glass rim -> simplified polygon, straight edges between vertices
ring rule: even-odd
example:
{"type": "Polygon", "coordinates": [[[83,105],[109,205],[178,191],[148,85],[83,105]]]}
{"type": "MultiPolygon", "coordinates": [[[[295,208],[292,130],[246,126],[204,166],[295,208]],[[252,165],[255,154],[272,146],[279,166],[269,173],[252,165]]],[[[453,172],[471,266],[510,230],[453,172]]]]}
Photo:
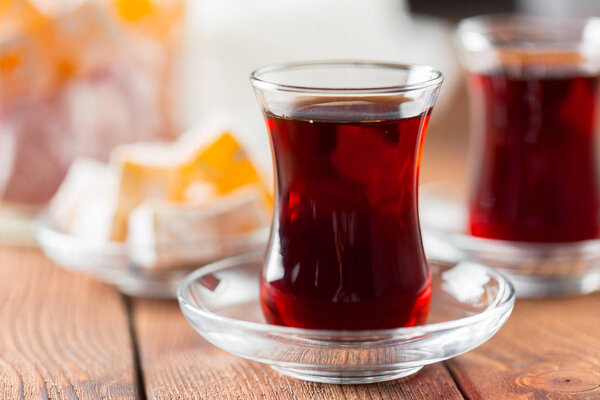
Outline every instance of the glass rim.
{"type": "MultiPolygon", "coordinates": [[[[459,22],[455,31],[455,37],[460,45],[468,51],[478,51],[496,48],[516,47],[533,50],[546,47],[568,49],[577,49],[587,42],[584,37],[579,37],[578,39],[569,38],[566,34],[580,31],[583,36],[586,25],[590,22],[595,22],[600,28],[600,17],[592,16],[552,16],[535,14],[499,13],[497,14],[486,14],[465,18],[459,22]],[[502,41],[493,39],[493,34],[504,32],[541,33],[548,32],[548,28],[552,28],[551,33],[556,34],[563,34],[564,38],[555,37],[545,40],[535,40],[530,38],[502,41]],[[465,43],[464,36],[471,34],[479,34],[489,39],[488,45],[485,49],[480,46],[473,46],[465,43]],[[535,26],[536,23],[543,26],[535,26]]],[[[600,46],[600,41],[592,41],[593,44],[600,46]]]]}
{"type": "Polygon", "coordinates": [[[254,70],[249,77],[252,84],[255,88],[289,92],[320,94],[341,94],[345,95],[382,94],[398,93],[421,90],[442,84],[443,74],[433,67],[422,64],[408,64],[388,62],[349,60],[334,60],[332,61],[314,61],[279,63],[267,65],[254,70]],[[430,77],[421,81],[407,84],[338,88],[313,85],[290,85],[262,78],[261,75],[271,72],[281,72],[301,69],[311,67],[335,67],[376,68],[401,71],[419,70],[430,73],[430,77]]]}

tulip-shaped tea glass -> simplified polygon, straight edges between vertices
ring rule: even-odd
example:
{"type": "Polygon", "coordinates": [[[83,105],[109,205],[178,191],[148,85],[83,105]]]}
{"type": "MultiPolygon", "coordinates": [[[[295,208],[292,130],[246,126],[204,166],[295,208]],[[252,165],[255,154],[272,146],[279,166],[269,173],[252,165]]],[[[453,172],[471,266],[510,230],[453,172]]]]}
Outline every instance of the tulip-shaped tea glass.
{"type": "Polygon", "coordinates": [[[472,119],[469,199],[452,204],[451,190],[440,188],[436,197],[424,190],[422,213],[426,244],[436,257],[451,260],[474,259],[503,270],[512,280],[520,297],[539,297],[588,293],[600,288],[600,188],[597,145],[600,99],[600,18],[555,18],[514,15],[496,15],[470,18],[460,22],[457,33],[464,64],[468,71],[472,119]]]}
{"type": "Polygon", "coordinates": [[[472,143],[472,176],[468,208],[470,233],[479,237],[524,242],[572,242],[597,238],[600,233],[600,193],[597,153],[597,136],[600,87],[600,18],[558,18],[509,15],[498,15],[471,18],[463,21],[458,27],[458,36],[463,52],[463,61],[469,72],[469,84],[472,101],[473,138],[472,143]]]}
{"type": "Polygon", "coordinates": [[[431,292],[431,280],[422,244],[419,224],[417,189],[421,149],[430,114],[442,81],[441,73],[429,67],[365,62],[323,62],[269,66],[251,73],[251,82],[264,113],[272,145],[276,191],[271,235],[261,281],[261,304],[267,321],[273,324],[304,328],[343,330],[384,329],[423,324],[428,314],[431,292]]]}

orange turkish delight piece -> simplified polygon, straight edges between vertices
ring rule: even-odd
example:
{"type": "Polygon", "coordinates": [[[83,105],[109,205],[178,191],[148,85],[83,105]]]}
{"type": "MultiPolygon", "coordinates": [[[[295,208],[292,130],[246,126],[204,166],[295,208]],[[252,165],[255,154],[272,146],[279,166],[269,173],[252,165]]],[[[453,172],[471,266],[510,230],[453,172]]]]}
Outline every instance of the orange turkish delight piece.
{"type": "Polygon", "coordinates": [[[184,0],[112,0],[112,7],[114,12],[117,16],[125,25],[159,41],[164,42],[170,42],[177,36],[184,20],[185,10],[184,0]]]}
{"type": "Polygon", "coordinates": [[[120,172],[118,203],[113,223],[114,227],[111,239],[121,241],[127,237],[127,219],[132,210],[147,200],[160,200],[174,203],[199,202],[203,199],[194,198],[194,193],[203,193],[212,198],[225,195],[247,185],[256,185],[262,190],[265,208],[270,207],[270,195],[258,172],[245,151],[232,134],[225,132],[209,142],[196,143],[196,147],[190,151],[179,143],[174,145],[166,143],[142,143],[117,147],[113,153],[112,160],[120,172]],[[197,190],[199,184],[208,184],[212,188],[210,193],[197,190]]]}
{"type": "Polygon", "coordinates": [[[117,166],[119,173],[118,195],[117,206],[113,222],[113,231],[110,239],[120,241],[125,240],[127,233],[127,220],[130,212],[146,200],[151,199],[178,202],[182,200],[185,188],[185,184],[181,165],[177,155],[169,143],[139,143],[137,144],[119,146],[112,152],[111,161],[117,166]]]}

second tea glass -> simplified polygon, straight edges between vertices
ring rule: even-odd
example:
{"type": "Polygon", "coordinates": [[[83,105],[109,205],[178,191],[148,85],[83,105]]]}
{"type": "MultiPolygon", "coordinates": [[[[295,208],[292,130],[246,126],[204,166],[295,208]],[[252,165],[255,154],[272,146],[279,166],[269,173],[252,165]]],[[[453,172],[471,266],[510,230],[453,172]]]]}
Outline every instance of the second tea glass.
{"type": "Polygon", "coordinates": [[[322,62],[289,64],[265,67],[252,73],[251,80],[266,120],[273,152],[276,191],[273,222],[268,251],[261,282],[261,304],[267,321],[274,324],[305,328],[347,330],[396,328],[423,324],[428,314],[431,292],[430,276],[422,245],[417,208],[417,189],[421,150],[430,114],[442,81],[441,73],[429,67],[365,62],[322,62]]]}
{"type": "Polygon", "coordinates": [[[568,18],[562,19],[513,15],[498,15],[466,19],[459,25],[458,36],[463,52],[463,61],[469,73],[472,121],[471,171],[472,175],[468,204],[469,228],[473,236],[523,242],[572,242],[597,238],[600,232],[600,186],[597,157],[598,99],[600,92],[600,18],[568,18]]]}
{"type": "Polygon", "coordinates": [[[600,191],[598,171],[597,136],[600,87],[600,20],[596,18],[552,18],[517,15],[495,15],[466,19],[460,23],[457,32],[463,62],[467,70],[471,101],[472,126],[470,156],[470,185],[466,199],[454,199],[453,190],[444,184],[424,189],[423,219],[427,247],[434,256],[449,260],[470,259],[490,264],[506,273],[512,279],[519,297],[541,297],[589,293],[600,288],[600,191]]]}

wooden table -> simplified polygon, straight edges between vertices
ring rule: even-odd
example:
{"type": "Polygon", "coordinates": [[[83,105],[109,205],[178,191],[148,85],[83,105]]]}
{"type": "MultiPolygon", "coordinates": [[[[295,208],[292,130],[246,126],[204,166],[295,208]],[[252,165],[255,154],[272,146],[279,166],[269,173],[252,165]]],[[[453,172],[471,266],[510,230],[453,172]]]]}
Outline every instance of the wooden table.
{"type": "Polygon", "coordinates": [[[417,375],[404,380],[368,385],[346,386],[308,383],[281,376],[266,366],[238,358],[212,346],[195,333],[184,319],[175,302],[127,298],[111,287],[77,274],[63,271],[46,259],[37,249],[0,247],[0,398],[7,399],[304,399],[600,399],[600,294],[558,300],[518,301],[513,314],[503,329],[492,339],[478,349],[447,362],[426,367],[417,375]]]}
{"type": "MultiPolygon", "coordinates": [[[[127,298],[109,286],[74,273],[63,271],[46,259],[37,249],[0,246],[0,399],[11,399],[339,399],[600,399],[600,294],[555,300],[517,301],[514,312],[503,329],[491,340],[475,350],[452,360],[426,367],[417,375],[403,380],[369,385],[344,386],[309,383],[287,378],[260,364],[244,360],[219,350],[206,342],[187,324],[174,301],[159,301],[127,298]]],[[[423,179],[428,180],[457,175],[464,158],[457,149],[464,149],[464,142],[454,137],[449,140],[434,136],[428,143],[423,163],[423,179]]]]}

